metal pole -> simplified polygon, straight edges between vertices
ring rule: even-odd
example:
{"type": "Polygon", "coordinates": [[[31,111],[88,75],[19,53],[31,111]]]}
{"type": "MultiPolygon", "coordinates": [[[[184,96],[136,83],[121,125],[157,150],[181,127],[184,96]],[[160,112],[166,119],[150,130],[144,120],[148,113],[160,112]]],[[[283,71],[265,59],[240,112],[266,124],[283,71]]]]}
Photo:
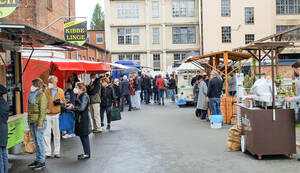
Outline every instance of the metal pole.
{"type": "Polygon", "coordinates": [[[49,24],[49,25],[42,29],[40,30],[43,31],[45,30],[57,22],[62,19],[66,19],[77,18],[82,18],[86,19],[88,17],[83,17],[69,16],[62,16],[60,17],[49,24]]]}
{"type": "Polygon", "coordinates": [[[272,110],[273,116],[273,120],[276,120],[275,105],[275,90],[274,75],[274,50],[272,50],[271,55],[271,60],[272,76],[272,108],[273,112],[272,110]]]}

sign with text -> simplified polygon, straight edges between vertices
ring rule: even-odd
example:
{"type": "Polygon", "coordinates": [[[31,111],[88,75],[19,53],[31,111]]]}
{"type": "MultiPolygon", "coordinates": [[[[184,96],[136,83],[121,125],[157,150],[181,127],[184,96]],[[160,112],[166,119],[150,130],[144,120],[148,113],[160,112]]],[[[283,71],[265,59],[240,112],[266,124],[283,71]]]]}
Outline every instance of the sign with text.
{"type": "Polygon", "coordinates": [[[65,22],[64,25],[64,34],[65,40],[69,42],[80,46],[84,44],[86,40],[87,36],[87,22],[85,21],[72,21],[68,22],[65,22]]]}
{"type": "Polygon", "coordinates": [[[0,18],[2,18],[6,17],[12,13],[16,8],[20,0],[0,0],[0,18]]]}

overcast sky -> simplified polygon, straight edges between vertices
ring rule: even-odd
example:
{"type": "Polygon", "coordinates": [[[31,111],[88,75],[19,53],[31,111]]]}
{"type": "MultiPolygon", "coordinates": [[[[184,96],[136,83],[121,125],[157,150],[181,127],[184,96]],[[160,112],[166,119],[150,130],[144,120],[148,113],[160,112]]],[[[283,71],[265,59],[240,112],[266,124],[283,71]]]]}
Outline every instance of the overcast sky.
{"type": "Polygon", "coordinates": [[[90,23],[95,6],[99,2],[104,12],[104,0],[76,0],[76,16],[79,17],[88,17],[87,22],[88,20],[88,30],[90,27],[90,23]]]}

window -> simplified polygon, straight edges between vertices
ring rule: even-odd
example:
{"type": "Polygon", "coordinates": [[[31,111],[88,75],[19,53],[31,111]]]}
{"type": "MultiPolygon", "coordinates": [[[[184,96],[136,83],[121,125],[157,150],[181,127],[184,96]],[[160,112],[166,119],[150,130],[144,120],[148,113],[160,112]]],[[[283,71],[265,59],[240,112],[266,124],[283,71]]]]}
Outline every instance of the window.
{"type": "Polygon", "coordinates": [[[99,44],[103,44],[103,33],[100,33],[96,34],[96,43],[99,44]]]}
{"type": "Polygon", "coordinates": [[[52,0],[47,0],[47,8],[50,10],[52,10],[52,0]]]}
{"type": "Polygon", "coordinates": [[[153,54],[153,70],[156,71],[160,71],[160,54],[153,54]]]}
{"type": "Polygon", "coordinates": [[[128,61],[133,61],[139,65],[140,65],[140,54],[120,54],[119,53],[118,58],[120,61],[125,61],[123,60],[128,61]]]}
{"type": "Polygon", "coordinates": [[[180,62],[184,59],[186,58],[186,53],[174,53],[173,57],[174,55],[174,67],[179,67],[180,66],[180,62]]]}
{"type": "Polygon", "coordinates": [[[246,7],[245,10],[245,23],[248,24],[254,24],[254,8],[252,7],[246,7]]]}
{"type": "MultiPolygon", "coordinates": [[[[288,35],[300,35],[300,29],[299,29],[297,30],[296,30],[286,34],[282,37],[282,41],[300,41],[300,38],[298,37],[293,37],[291,40],[288,35]]],[[[276,28],[276,32],[278,33],[284,31],[293,27],[295,27],[295,25],[277,25],[276,28]]]]}
{"type": "Polygon", "coordinates": [[[158,28],[153,28],[153,44],[159,44],[160,40],[160,29],[158,28]]]}
{"type": "Polygon", "coordinates": [[[231,43],[231,27],[229,26],[223,26],[222,29],[222,43],[231,43]]]}
{"type": "Polygon", "coordinates": [[[157,1],[152,1],[152,17],[154,18],[158,18],[159,16],[159,2],[157,1]]]}
{"type": "Polygon", "coordinates": [[[195,27],[173,27],[172,30],[173,40],[173,44],[187,44],[196,43],[196,34],[195,27]]]}
{"type": "Polygon", "coordinates": [[[118,31],[118,44],[135,45],[139,44],[139,28],[119,28],[118,31]]]}
{"type": "Polygon", "coordinates": [[[119,60],[121,61],[125,60],[125,55],[123,54],[119,54],[121,55],[118,55],[119,60]]]}
{"type": "Polygon", "coordinates": [[[172,0],[172,9],[173,17],[194,17],[195,15],[195,0],[172,0]]]}
{"type": "Polygon", "coordinates": [[[117,4],[117,17],[122,19],[125,18],[139,18],[139,2],[120,2],[118,3],[117,4]]]}
{"type": "Polygon", "coordinates": [[[291,15],[300,14],[300,0],[276,0],[276,13],[280,15],[291,15]]]}
{"type": "Polygon", "coordinates": [[[254,41],[255,39],[255,35],[253,34],[246,34],[245,37],[245,44],[248,44],[254,41]]]}
{"type": "Polygon", "coordinates": [[[221,0],[221,16],[225,17],[226,16],[230,16],[231,14],[231,0],[221,0]]]}

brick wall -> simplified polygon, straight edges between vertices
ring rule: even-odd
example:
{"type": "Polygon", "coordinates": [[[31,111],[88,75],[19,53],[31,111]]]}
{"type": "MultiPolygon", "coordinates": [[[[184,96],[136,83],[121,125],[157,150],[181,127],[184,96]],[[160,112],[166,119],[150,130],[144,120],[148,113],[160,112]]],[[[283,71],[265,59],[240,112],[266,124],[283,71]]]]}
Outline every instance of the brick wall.
{"type": "Polygon", "coordinates": [[[99,47],[103,48],[104,50],[105,46],[105,31],[103,30],[89,30],[88,33],[90,36],[90,41],[89,43],[96,45],[99,47]],[[96,35],[102,33],[103,35],[103,42],[102,44],[98,44],[96,40],[96,35]]]}
{"type": "MultiPolygon", "coordinates": [[[[67,0],[52,0],[52,8],[48,8],[47,4],[47,0],[22,0],[18,5],[17,9],[10,15],[5,19],[7,23],[25,24],[40,30],[44,28],[54,21],[63,16],[68,16],[67,11],[67,0]]],[[[64,34],[63,25],[65,19],[62,19],[57,22],[44,31],[44,32],[64,40],[64,34]]],[[[69,0],[70,16],[75,16],[75,0],[69,0]]]]}
{"type": "MultiPolygon", "coordinates": [[[[279,70],[278,73],[281,74],[281,78],[292,78],[292,77],[294,73],[293,68],[292,70],[291,66],[279,66],[279,70]]],[[[271,66],[263,66],[262,69],[262,73],[264,73],[268,76],[271,76],[272,74],[271,66]]],[[[257,68],[257,74],[258,72],[258,66],[257,68]]],[[[275,66],[274,69],[275,71],[275,66]]]]}

